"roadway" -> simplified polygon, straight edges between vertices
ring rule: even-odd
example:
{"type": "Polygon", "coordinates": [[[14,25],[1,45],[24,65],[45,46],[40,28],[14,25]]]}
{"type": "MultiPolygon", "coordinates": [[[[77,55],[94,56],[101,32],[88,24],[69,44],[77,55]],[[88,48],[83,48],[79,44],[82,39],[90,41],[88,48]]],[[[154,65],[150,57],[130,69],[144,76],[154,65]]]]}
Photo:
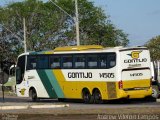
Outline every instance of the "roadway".
{"type": "Polygon", "coordinates": [[[12,117],[18,117],[18,120],[21,119],[25,120],[30,119],[30,120],[41,119],[49,119],[53,118],[58,119],[67,119],[65,120],[74,119],[80,119],[83,117],[84,120],[93,119],[102,119],[106,118],[106,119],[112,115],[111,117],[118,119],[118,115],[131,115],[135,117],[140,117],[137,115],[147,115],[150,117],[154,117],[155,120],[156,120],[160,119],[160,99],[155,100],[157,101],[136,100],[131,100],[131,101],[127,103],[123,103],[119,101],[110,102],[106,101],[102,104],[85,104],[80,101],[76,101],[70,100],[63,102],[58,102],[57,100],[49,99],[45,100],[41,100],[37,102],[33,102],[28,98],[21,98],[17,97],[14,95],[5,95],[5,101],[4,103],[1,95],[0,98],[0,106],[23,106],[27,105],[30,106],[26,109],[21,109],[13,110],[15,109],[7,110],[0,110],[0,120],[2,117],[2,119],[7,116],[12,117]],[[50,106],[55,105],[68,105],[64,107],[50,108],[42,108],[36,109],[30,107],[34,105],[39,105],[37,106],[44,105],[50,106]]]}

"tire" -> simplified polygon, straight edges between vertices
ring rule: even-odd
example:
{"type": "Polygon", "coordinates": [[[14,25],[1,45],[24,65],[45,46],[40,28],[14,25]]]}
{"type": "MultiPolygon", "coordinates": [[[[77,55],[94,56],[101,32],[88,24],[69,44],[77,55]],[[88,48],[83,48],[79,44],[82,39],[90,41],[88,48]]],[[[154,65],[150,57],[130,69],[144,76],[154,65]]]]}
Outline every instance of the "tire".
{"type": "Polygon", "coordinates": [[[99,104],[103,103],[101,94],[99,90],[97,89],[95,89],[93,93],[93,97],[94,101],[95,104],[99,104]]]}
{"type": "Polygon", "coordinates": [[[82,96],[83,102],[87,104],[92,103],[93,103],[93,98],[90,93],[89,90],[83,90],[82,92],[82,96]]]}
{"type": "Polygon", "coordinates": [[[34,102],[38,101],[37,94],[36,90],[35,89],[31,89],[29,93],[30,93],[30,96],[33,102],[34,102]]]}
{"type": "Polygon", "coordinates": [[[152,97],[157,99],[159,96],[159,91],[158,86],[154,85],[152,87],[152,97]]]}

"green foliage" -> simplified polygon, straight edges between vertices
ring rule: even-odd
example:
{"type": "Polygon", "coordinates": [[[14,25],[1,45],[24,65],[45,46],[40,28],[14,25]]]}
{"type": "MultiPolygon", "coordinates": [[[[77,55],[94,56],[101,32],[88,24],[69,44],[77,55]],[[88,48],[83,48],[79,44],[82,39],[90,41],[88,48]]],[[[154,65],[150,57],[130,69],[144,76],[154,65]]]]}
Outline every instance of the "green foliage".
{"type": "Polygon", "coordinates": [[[148,48],[150,51],[151,56],[152,60],[156,61],[154,60],[160,60],[160,35],[158,36],[157,36],[148,41],[146,45],[144,46],[148,47],[148,48]]]}
{"type": "MultiPolygon", "coordinates": [[[[5,58],[3,57],[7,55],[2,51],[6,50],[8,52],[7,56],[13,56],[15,61],[17,55],[23,52],[23,18],[27,19],[26,20],[27,48],[30,51],[36,50],[40,50],[53,49],[58,46],[74,45],[76,44],[76,40],[75,24],[73,18],[71,18],[49,1],[45,3],[40,0],[26,0],[23,2],[19,2],[13,3],[5,7],[0,7],[0,25],[3,25],[0,38],[1,40],[0,44],[0,48],[3,55],[1,53],[1,58],[5,58]],[[7,48],[3,48],[2,42],[5,46],[6,44],[7,48]]],[[[86,0],[78,0],[79,15],[80,37],[80,41],[81,45],[87,45],[96,44],[106,46],[116,46],[118,45],[127,46],[129,41],[127,38],[128,35],[123,32],[124,31],[118,29],[110,22],[109,17],[105,15],[104,11],[100,7],[95,7],[93,2],[89,2],[86,0]]],[[[63,9],[72,16],[75,17],[75,7],[74,0],[51,0],[63,9]]]]}

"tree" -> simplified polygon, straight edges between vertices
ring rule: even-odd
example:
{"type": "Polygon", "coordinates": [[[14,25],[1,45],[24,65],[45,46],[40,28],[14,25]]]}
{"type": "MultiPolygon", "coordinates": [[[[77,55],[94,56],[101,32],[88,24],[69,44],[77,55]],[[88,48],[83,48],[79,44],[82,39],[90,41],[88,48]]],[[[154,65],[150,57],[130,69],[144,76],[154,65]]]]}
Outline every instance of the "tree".
{"type": "MultiPolygon", "coordinates": [[[[58,46],[75,45],[76,43],[75,24],[73,18],[72,18],[65,14],[58,8],[49,1],[45,3],[40,0],[27,0],[23,2],[18,2],[10,4],[8,6],[0,8],[0,25],[3,25],[0,38],[1,38],[1,42],[7,46],[7,48],[3,48],[3,45],[0,44],[0,49],[8,51],[7,56],[9,57],[15,53],[14,57],[23,52],[23,18],[27,19],[26,20],[27,34],[27,49],[30,51],[44,50],[49,49],[53,49],[58,46]]],[[[96,44],[106,46],[116,46],[118,45],[127,46],[129,41],[127,38],[128,35],[123,32],[124,31],[118,29],[113,25],[109,19],[109,16],[106,16],[101,8],[95,7],[93,2],[90,2],[86,0],[79,0],[78,3],[79,11],[80,37],[80,41],[81,45],[96,44]]],[[[61,7],[74,18],[75,14],[74,5],[74,0],[51,0],[61,7]]],[[[3,56],[2,57],[6,56],[6,53],[2,52],[3,56]]]]}
{"type": "Polygon", "coordinates": [[[145,46],[149,48],[148,49],[150,50],[150,53],[152,60],[160,60],[160,35],[158,36],[157,36],[148,41],[145,46]]]}

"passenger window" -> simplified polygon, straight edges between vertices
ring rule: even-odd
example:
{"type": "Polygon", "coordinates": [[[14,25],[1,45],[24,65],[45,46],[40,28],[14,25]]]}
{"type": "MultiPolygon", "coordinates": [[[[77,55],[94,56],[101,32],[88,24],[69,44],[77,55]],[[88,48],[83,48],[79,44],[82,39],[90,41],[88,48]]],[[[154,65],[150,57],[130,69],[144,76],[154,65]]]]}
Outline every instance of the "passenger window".
{"type": "Polygon", "coordinates": [[[60,56],[50,56],[50,68],[60,68],[60,64],[61,58],[60,56]]]}
{"type": "Polygon", "coordinates": [[[107,68],[111,68],[115,66],[116,64],[116,54],[110,54],[108,55],[107,56],[107,64],[108,62],[107,68]]]}
{"type": "Polygon", "coordinates": [[[99,59],[100,59],[100,68],[106,68],[107,64],[105,63],[107,63],[107,59],[106,55],[101,55],[99,59]]]}
{"type": "Polygon", "coordinates": [[[97,61],[98,63],[98,60],[97,55],[88,55],[87,61],[88,65],[88,68],[97,68],[98,66],[97,61]]]}
{"type": "Polygon", "coordinates": [[[42,55],[44,56],[38,56],[37,59],[38,67],[36,68],[41,69],[47,69],[48,67],[48,56],[42,55]]]}
{"type": "Polygon", "coordinates": [[[74,59],[75,61],[75,68],[85,68],[85,56],[83,55],[75,55],[74,59]]]}
{"type": "Polygon", "coordinates": [[[28,56],[27,63],[27,70],[37,69],[37,57],[35,56],[28,56]]]}
{"type": "Polygon", "coordinates": [[[63,68],[72,68],[73,64],[72,66],[72,56],[64,56],[63,59],[63,63],[62,61],[63,68]]]}

